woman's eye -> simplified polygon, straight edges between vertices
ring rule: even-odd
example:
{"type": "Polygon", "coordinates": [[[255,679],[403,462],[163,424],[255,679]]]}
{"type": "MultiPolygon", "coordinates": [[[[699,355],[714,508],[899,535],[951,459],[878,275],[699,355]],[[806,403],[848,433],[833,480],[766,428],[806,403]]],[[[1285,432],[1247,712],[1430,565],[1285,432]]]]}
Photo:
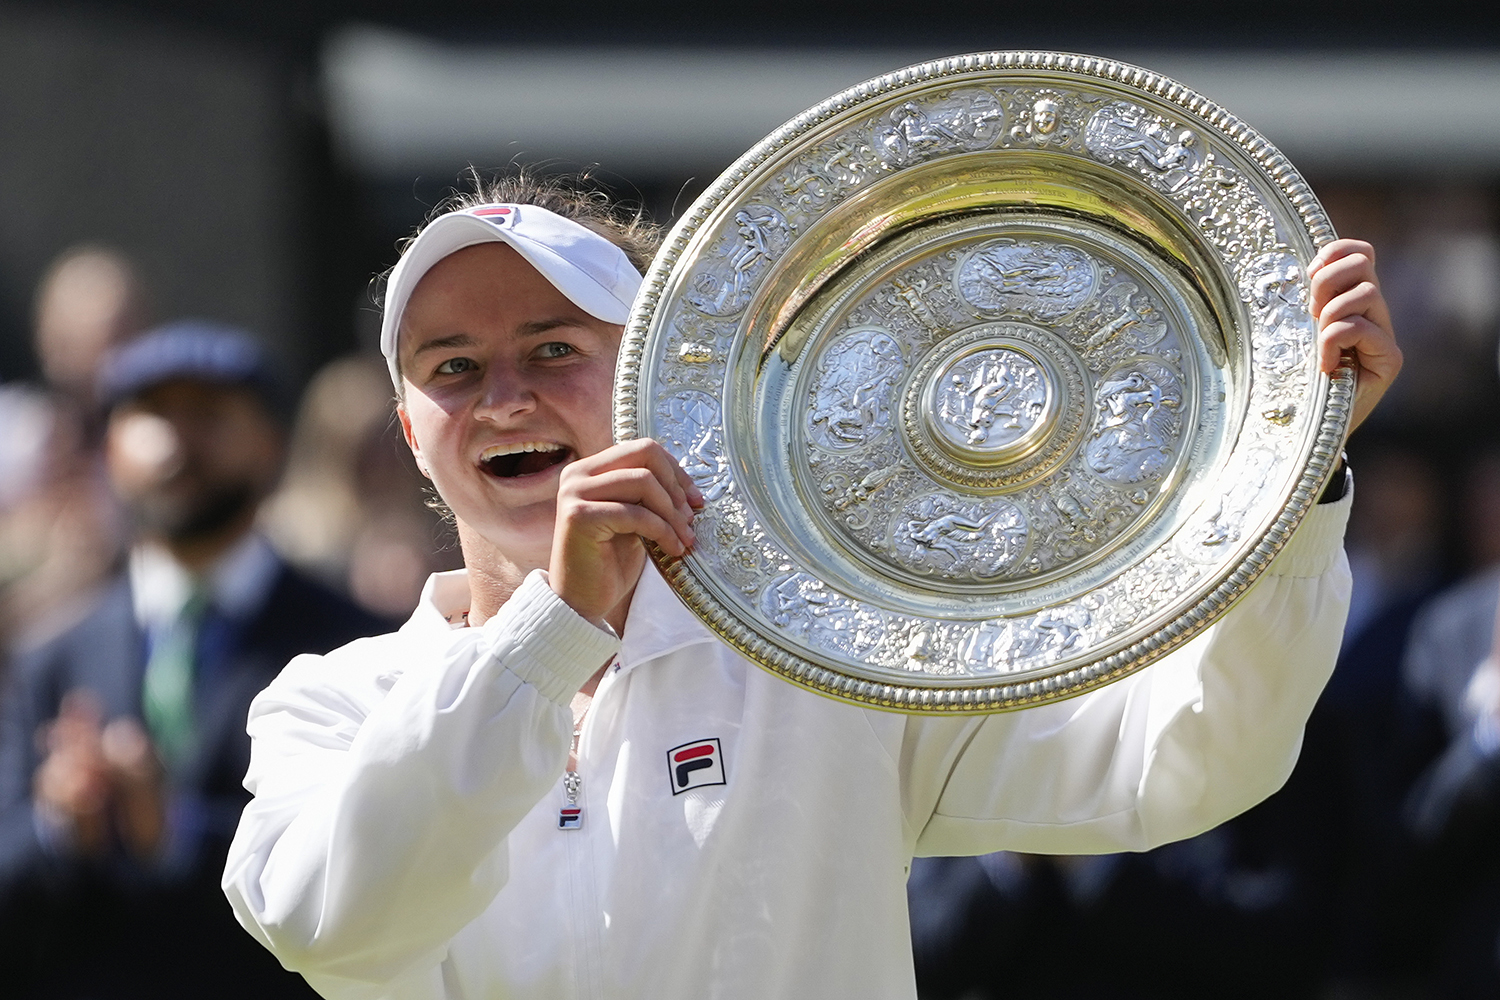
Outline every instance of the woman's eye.
{"type": "Polygon", "coordinates": [[[444,361],[437,366],[435,370],[437,374],[458,374],[470,371],[478,366],[472,360],[464,357],[456,357],[444,361]]]}
{"type": "Polygon", "coordinates": [[[539,356],[546,358],[559,358],[574,353],[574,349],[571,345],[561,342],[551,342],[542,345],[538,350],[539,356]]]}

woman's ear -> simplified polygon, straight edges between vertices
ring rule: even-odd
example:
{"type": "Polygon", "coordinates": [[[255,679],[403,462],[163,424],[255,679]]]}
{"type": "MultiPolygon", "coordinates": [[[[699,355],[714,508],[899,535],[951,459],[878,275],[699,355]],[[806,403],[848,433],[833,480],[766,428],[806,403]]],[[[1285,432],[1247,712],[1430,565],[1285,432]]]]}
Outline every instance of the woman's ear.
{"type": "Polygon", "coordinates": [[[403,406],[398,405],[396,411],[402,430],[403,436],[413,455],[417,468],[424,477],[431,479],[431,475],[414,432],[409,416],[403,406]]]}

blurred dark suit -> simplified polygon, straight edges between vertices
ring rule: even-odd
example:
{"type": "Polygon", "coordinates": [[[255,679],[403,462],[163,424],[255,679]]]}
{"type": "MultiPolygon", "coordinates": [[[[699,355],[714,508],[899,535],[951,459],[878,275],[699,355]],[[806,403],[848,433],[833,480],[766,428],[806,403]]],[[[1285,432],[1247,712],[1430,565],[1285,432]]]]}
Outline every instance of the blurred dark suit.
{"type": "Polygon", "coordinates": [[[11,998],[234,998],[315,997],[299,976],[286,972],[235,920],[219,888],[227,847],[248,796],[241,785],[250,758],[245,723],[250,700],[299,652],[322,653],[362,636],[391,631],[391,624],[361,610],[341,596],[283,563],[258,608],[238,621],[210,613],[201,629],[194,705],[199,739],[195,749],[167,777],[175,802],[173,831],[160,864],[147,866],[118,851],[104,859],[87,862],[43,842],[32,801],[32,778],[41,760],[36,735],[39,727],[56,717],[64,694],[80,687],[95,693],[107,718],[141,717],[147,641],[133,611],[130,581],[122,574],[79,625],[13,664],[0,720],[0,993],[11,998]]]}

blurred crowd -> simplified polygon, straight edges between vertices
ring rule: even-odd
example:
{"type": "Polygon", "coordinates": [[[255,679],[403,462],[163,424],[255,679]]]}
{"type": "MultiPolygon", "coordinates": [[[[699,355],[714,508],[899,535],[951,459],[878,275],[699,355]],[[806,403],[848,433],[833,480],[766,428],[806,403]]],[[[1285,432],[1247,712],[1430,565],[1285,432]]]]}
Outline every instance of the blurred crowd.
{"type": "MultiPolygon", "coordinates": [[[[6,648],[0,734],[0,993],[35,997],[310,996],[234,922],[216,887],[228,838],[244,802],[245,706],[291,654],[319,651],[405,619],[430,573],[459,565],[457,545],[429,498],[395,422],[389,378],[378,356],[349,355],[315,373],[293,407],[285,376],[250,333],[158,315],[129,258],[104,246],[80,246],[58,258],[35,293],[37,380],[0,385],[0,639],[6,648]],[[155,942],[170,940],[193,960],[164,962],[155,942]]],[[[1353,604],[1338,667],[1307,729],[1301,761],[1286,788],[1257,809],[1200,837],[1144,854],[1067,858],[1000,854],[964,859],[918,859],[909,886],[919,988],[924,999],[1259,997],[1362,1000],[1500,996],[1500,692],[1500,368],[1500,205],[1487,187],[1406,190],[1332,184],[1320,190],[1340,232],[1372,240],[1408,362],[1404,376],[1349,449],[1357,492],[1347,547],[1354,574],[1353,604]]]]}
{"type": "Polygon", "coordinates": [[[235,924],[218,885],[229,843],[249,796],[241,785],[250,759],[245,723],[250,701],[291,658],[391,630],[413,609],[429,573],[458,565],[458,549],[441,518],[424,504],[424,488],[394,418],[390,380],[379,358],[343,357],[315,373],[294,408],[286,374],[254,335],[202,318],[161,323],[130,259],[103,246],[82,246],[64,253],[48,271],[35,296],[35,349],[41,379],[0,388],[0,619],[5,664],[0,705],[0,993],[10,998],[312,997],[311,991],[235,924]]]}

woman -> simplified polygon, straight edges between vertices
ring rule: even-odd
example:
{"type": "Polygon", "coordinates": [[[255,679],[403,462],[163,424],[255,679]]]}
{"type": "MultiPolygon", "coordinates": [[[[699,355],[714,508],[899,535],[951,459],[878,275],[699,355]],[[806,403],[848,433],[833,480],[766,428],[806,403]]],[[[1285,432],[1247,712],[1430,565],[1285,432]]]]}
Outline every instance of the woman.
{"type": "MultiPolygon", "coordinates": [[[[467,570],[434,577],[402,631],[294,662],[252,707],[252,792],[223,882],[243,924],[328,997],[914,997],[903,880],[913,854],[1135,851],[1204,830],[1270,794],[1290,772],[1304,720],[1333,665],[1349,597],[1340,544],[1349,499],[1320,505],[1253,590],[1214,629],[1133,677],[1072,701],[986,718],[905,717],[823,699],[751,666],[690,616],[646,562],[642,537],[677,556],[692,546],[697,490],[667,452],[649,440],[611,444],[610,397],[615,356],[644,255],[640,228],[596,201],[513,181],[452,201],[408,245],[389,282],[382,335],[408,444],[456,520],[467,570]]],[[[1313,282],[1326,370],[1351,349],[1364,367],[1357,416],[1366,414],[1400,365],[1368,246],[1344,240],[1321,253],[1313,282]]]]}

